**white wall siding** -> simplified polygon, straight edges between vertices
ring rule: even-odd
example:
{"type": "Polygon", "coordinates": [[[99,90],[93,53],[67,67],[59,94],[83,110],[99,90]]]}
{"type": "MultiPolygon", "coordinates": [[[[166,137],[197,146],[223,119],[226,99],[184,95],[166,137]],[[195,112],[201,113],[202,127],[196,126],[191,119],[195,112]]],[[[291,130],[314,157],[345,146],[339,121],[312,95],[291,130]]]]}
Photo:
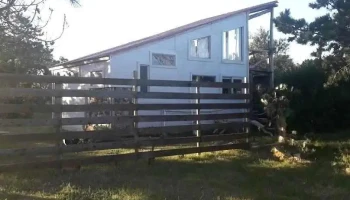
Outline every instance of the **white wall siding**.
{"type": "MultiPolygon", "coordinates": [[[[52,70],[53,75],[57,75],[58,72],[60,76],[70,76],[69,73],[76,72],[78,72],[79,76],[82,77],[89,77],[91,71],[101,71],[104,73],[104,77],[105,77],[109,74],[108,71],[110,69],[109,64],[109,62],[101,62],[97,63],[94,63],[72,68],[67,69],[63,68],[63,69],[52,70]]],[[[79,105],[86,104],[87,102],[87,98],[83,97],[63,97],[62,100],[62,104],[65,105],[79,105]]],[[[63,89],[70,90],[78,89],[87,90],[91,88],[102,87],[104,87],[104,85],[100,85],[80,84],[63,84],[63,89]]],[[[71,118],[84,117],[86,113],[82,112],[63,112],[62,114],[62,118],[71,118]]],[[[67,125],[62,127],[63,129],[73,131],[81,131],[82,129],[82,125],[67,125]]]]}
{"type": "MultiPolygon", "coordinates": [[[[139,71],[139,64],[150,65],[150,71],[149,78],[157,80],[183,80],[187,81],[191,80],[192,75],[199,75],[216,76],[216,82],[221,82],[223,76],[228,76],[244,78],[248,77],[248,58],[246,49],[248,48],[247,15],[245,12],[221,21],[179,34],[174,37],[166,39],[146,45],[121,53],[111,55],[111,77],[122,78],[132,78],[134,69],[139,71]],[[242,37],[243,47],[242,51],[244,60],[240,63],[231,63],[223,62],[222,58],[223,50],[223,41],[222,36],[224,31],[235,29],[243,26],[243,35],[242,37]],[[189,44],[192,39],[200,38],[207,36],[211,36],[211,59],[205,60],[193,59],[189,58],[189,44]],[[176,67],[164,66],[165,67],[153,66],[151,62],[151,52],[157,53],[176,54],[176,67]]],[[[150,92],[194,92],[194,88],[164,87],[150,87],[150,92]]],[[[194,100],[175,100],[139,99],[139,103],[194,103],[194,100]]],[[[167,110],[161,111],[143,111],[139,112],[140,115],[161,114],[171,115],[174,114],[191,114],[191,111],[183,112],[167,110]]],[[[191,122],[161,122],[157,123],[140,123],[140,126],[146,126],[151,124],[155,126],[163,125],[186,124],[190,124],[191,122]]],[[[201,100],[205,103],[216,103],[243,102],[237,100],[201,100]]],[[[206,93],[221,93],[222,90],[217,88],[205,88],[200,91],[206,93]]],[[[231,112],[240,112],[243,110],[208,110],[208,112],[216,113],[231,112]]]]}
{"type": "MultiPolygon", "coordinates": [[[[91,65],[80,66],[80,76],[86,77],[90,71],[103,70],[106,78],[133,78],[133,70],[140,72],[139,65],[148,65],[150,71],[149,78],[156,80],[182,80],[187,81],[191,80],[192,75],[200,75],[215,76],[217,82],[221,82],[223,76],[248,78],[248,46],[247,13],[242,13],[223,20],[188,31],[184,32],[173,37],[162,40],[138,47],[124,52],[111,55],[109,62],[90,64],[91,65]],[[229,63],[222,60],[223,48],[223,32],[234,29],[243,27],[242,39],[243,47],[242,52],[243,62],[233,62],[229,63]],[[193,59],[189,58],[189,45],[191,40],[204,37],[210,36],[211,44],[211,58],[207,60],[201,59],[193,59]],[[176,66],[154,66],[151,62],[151,52],[155,53],[172,54],[176,55],[176,66]]],[[[150,92],[194,92],[194,88],[166,87],[150,87],[150,92]]],[[[157,111],[140,111],[138,115],[158,115],[191,114],[191,110],[185,112],[169,110],[161,110],[157,111]]],[[[194,103],[194,100],[139,99],[139,103],[194,103]]],[[[181,124],[191,124],[191,122],[160,122],[156,123],[139,123],[139,127],[150,126],[157,126],[181,124]]],[[[204,103],[214,103],[243,102],[237,100],[203,100],[204,103]]],[[[221,93],[223,90],[216,88],[203,88],[200,92],[207,93],[221,93]]],[[[241,112],[241,109],[231,110],[206,110],[206,112],[213,113],[241,112]]],[[[81,89],[85,89],[90,86],[79,85],[81,89]]],[[[66,115],[72,117],[78,115],[66,115]]],[[[69,88],[74,86],[67,86],[69,88]]]]}
{"type": "Polygon", "coordinates": [[[133,75],[132,70],[138,70],[138,65],[143,64],[150,65],[151,68],[150,79],[176,80],[190,80],[191,74],[208,75],[214,75],[221,80],[221,75],[230,76],[228,75],[243,77],[247,77],[247,67],[248,57],[245,50],[248,46],[247,41],[248,34],[246,29],[247,21],[246,13],[243,13],[218,22],[185,32],[174,37],[155,42],[127,51],[113,55],[111,55],[111,77],[120,78],[132,78],[133,75]],[[224,31],[234,29],[240,27],[244,27],[243,40],[243,63],[226,63],[222,61],[222,35],[224,31]],[[190,40],[202,37],[211,35],[211,59],[205,61],[193,60],[189,59],[189,44],[190,40]],[[151,66],[150,52],[176,54],[176,67],[167,67],[151,66]]]}

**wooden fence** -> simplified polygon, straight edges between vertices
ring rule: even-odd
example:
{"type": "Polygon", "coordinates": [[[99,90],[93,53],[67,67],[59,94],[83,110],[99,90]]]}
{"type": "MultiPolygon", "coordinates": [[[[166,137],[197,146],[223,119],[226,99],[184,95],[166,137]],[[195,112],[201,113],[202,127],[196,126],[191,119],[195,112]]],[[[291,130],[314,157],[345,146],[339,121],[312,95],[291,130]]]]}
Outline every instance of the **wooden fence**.
{"type": "Polygon", "coordinates": [[[12,87],[0,88],[0,99],[20,97],[28,98],[39,97],[54,97],[53,104],[45,103],[38,104],[34,102],[17,104],[8,103],[0,103],[0,116],[5,114],[29,112],[36,113],[54,113],[53,117],[39,118],[18,118],[0,117],[0,130],[5,127],[27,127],[46,126],[53,127],[55,131],[40,133],[36,132],[30,133],[12,132],[0,135],[1,144],[7,144],[0,148],[0,156],[3,164],[0,165],[0,171],[4,171],[46,167],[57,168],[74,163],[81,165],[111,162],[134,159],[151,159],[157,157],[188,154],[233,149],[245,149],[249,147],[248,138],[250,95],[245,93],[232,93],[228,94],[216,93],[200,93],[200,88],[225,88],[248,89],[248,83],[194,82],[188,81],[152,80],[98,78],[21,75],[9,74],[0,74],[0,82],[11,82],[12,87]],[[78,97],[125,98],[132,99],[132,103],[126,104],[62,105],[62,97],[78,97]],[[88,131],[62,131],[62,125],[84,125],[89,124],[116,124],[131,123],[132,126],[122,129],[115,128],[110,130],[88,131]],[[91,90],[77,89],[63,89],[62,84],[79,84],[84,85],[97,84],[119,86],[128,86],[134,88],[129,91],[91,90]],[[62,112],[94,112],[103,110],[120,111],[128,111],[129,115],[116,116],[86,117],[62,118],[62,112]],[[151,92],[139,92],[139,86],[153,86],[187,88],[196,88],[197,93],[151,92]],[[195,114],[171,115],[138,115],[138,111],[170,110],[196,110],[195,114]],[[139,103],[137,99],[189,99],[196,100],[196,103],[149,103],[145,104],[139,103]],[[138,127],[139,122],[174,122],[176,121],[194,122],[192,124],[151,127],[138,127]],[[101,140],[107,140],[107,142],[97,143],[92,142],[65,146],[61,144],[63,139],[69,140],[74,138],[88,139],[92,141],[101,140]],[[234,109],[243,110],[243,112],[214,114],[202,114],[202,109],[234,109]],[[133,151],[121,154],[117,153],[101,154],[81,154],[86,152],[112,149],[128,149],[133,151]],[[39,87],[35,88],[19,88],[20,83],[47,84],[54,84],[54,87],[43,89],[39,87]],[[240,100],[239,103],[232,102],[226,103],[202,103],[207,99],[224,100],[240,100]],[[204,130],[227,129],[228,133],[223,134],[215,133],[202,135],[204,130]],[[227,119],[236,119],[235,121],[204,124],[202,121],[209,120],[224,120],[227,119]],[[47,141],[55,141],[55,145],[38,146],[34,147],[26,144],[45,143],[47,141]],[[23,144],[28,146],[17,148],[17,143],[23,144]],[[176,145],[197,144],[196,146],[178,146],[176,145]],[[227,141],[218,146],[218,141],[227,141]],[[169,145],[173,148],[161,148],[169,145]],[[22,159],[12,159],[17,157],[22,159]],[[11,161],[6,163],[6,159],[11,161]]]}

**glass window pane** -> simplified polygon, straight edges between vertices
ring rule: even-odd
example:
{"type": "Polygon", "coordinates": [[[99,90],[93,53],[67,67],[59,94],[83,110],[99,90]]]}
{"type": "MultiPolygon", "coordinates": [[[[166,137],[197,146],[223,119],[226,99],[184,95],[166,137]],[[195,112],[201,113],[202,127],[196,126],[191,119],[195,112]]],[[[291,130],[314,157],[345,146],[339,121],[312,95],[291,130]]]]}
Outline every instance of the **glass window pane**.
{"type": "Polygon", "coordinates": [[[210,36],[206,37],[200,38],[192,40],[191,39],[190,48],[190,57],[205,58],[207,59],[210,58],[210,36]]]}
{"type": "Polygon", "coordinates": [[[155,65],[173,66],[176,66],[176,56],[174,55],[164,54],[152,53],[152,64],[155,65]]]}
{"type": "Polygon", "coordinates": [[[242,83],[242,79],[235,79],[234,78],[233,83],[242,83]]]}
{"type": "MultiPolygon", "coordinates": [[[[233,88],[233,93],[235,94],[239,94],[243,93],[243,89],[241,89],[233,88]]],[[[241,79],[233,79],[233,83],[243,83],[243,80],[241,79]]]]}
{"type": "MultiPolygon", "coordinates": [[[[230,94],[231,92],[230,88],[222,88],[222,93],[225,94],[230,94]]],[[[230,78],[223,78],[222,81],[224,83],[231,83],[232,81],[232,79],[230,78]]]]}
{"type": "Polygon", "coordinates": [[[238,28],[236,29],[224,32],[223,35],[223,59],[230,60],[242,60],[242,28],[238,28]]]}
{"type": "Polygon", "coordinates": [[[215,82],[215,76],[205,76],[193,75],[192,77],[192,81],[201,82],[215,82]]]}
{"type": "MultiPolygon", "coordinates": [[[[94,72],[90,72],[90,77],[99,78],[103,78],[103,74],[102,71],[92,71],[94,72]]],[[[90,84],[92,86],[95,84],[90,84]]]]}
{"type": "Polygon", "coordinates": [[[224,78],[222,82],[227,83],[231,83],[231,79],[229,78],[224,78]]]}
{"type": "Polygon", "coordinates": [[[95,71],[90,73],[90,77],[100,78],[104,78],[103,77],[102,71],[95,71]]]}

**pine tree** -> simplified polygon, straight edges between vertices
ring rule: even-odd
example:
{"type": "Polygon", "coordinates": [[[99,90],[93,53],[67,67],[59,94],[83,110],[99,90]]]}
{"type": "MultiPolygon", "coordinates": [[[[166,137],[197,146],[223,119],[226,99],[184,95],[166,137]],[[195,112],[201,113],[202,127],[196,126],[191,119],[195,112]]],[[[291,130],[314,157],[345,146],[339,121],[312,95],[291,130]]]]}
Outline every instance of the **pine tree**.
{"type": "Polygon", "coordinates": [[[341,80],[347,80],[350,76],[350,30],[350,0],[316,0],[316,2],[308,4],[310,8],[318,10],[325,9],[329,12],[319,17],[315,18],[312,22],[308,22],[304,19],[296,19],[291,16],[291,12],[288,8],[275,19],[275,23],[278,30],[288,35],[289,35],[288,41],[295,41],[300,44],[316,46],[317,50],[311,54],[320,62],[320,66],[324,68],[330,75],[328,83],[333,84],[341,80]]]}

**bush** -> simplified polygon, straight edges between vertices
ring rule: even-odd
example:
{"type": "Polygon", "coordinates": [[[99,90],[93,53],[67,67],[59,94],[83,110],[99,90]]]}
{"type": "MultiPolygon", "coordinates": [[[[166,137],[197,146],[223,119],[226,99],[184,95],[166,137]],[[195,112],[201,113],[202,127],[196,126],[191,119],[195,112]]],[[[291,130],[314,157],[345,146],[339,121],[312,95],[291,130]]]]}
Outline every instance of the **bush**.
{"type": "Polygon", "coordinates": [[[324,70],[320,67],[318,67],[317,62],[312,60],[306,60],[299,68],[280,74],[276,78],[276,83],[284,83],[294,88],[294,91],[290,98],[290,108],[293,112],[287,119],[288,129],[290,130],[294,129],[300,132],[324,132],[333,131],[350,128],[350,103],[350,82],[342,82],[335,86],[324,87],[324,86],[327,81],[328,76],[324,70]]]}

